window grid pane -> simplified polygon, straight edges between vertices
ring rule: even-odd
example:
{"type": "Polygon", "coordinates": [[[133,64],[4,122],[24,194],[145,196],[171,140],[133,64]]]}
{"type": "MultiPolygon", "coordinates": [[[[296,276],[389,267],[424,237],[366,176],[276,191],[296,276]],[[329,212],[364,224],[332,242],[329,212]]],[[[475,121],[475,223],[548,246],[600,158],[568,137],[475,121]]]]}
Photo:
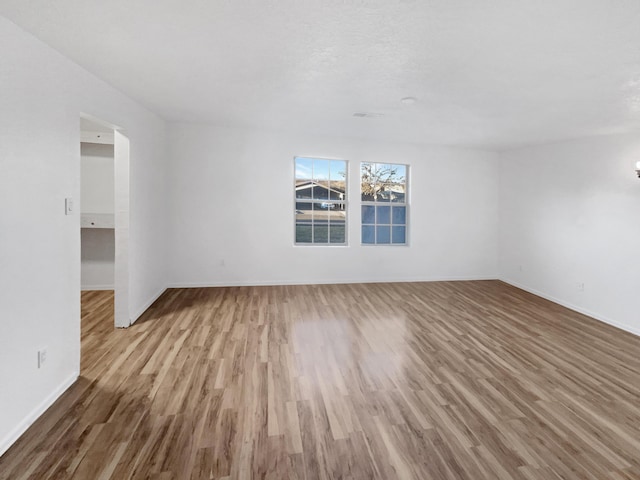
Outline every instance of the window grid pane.
{"type": "Polygon", "coordinates": [[[390,223],[390,207],[388,206],[376,206],[376,223],[379,224],[384,224],[389,225],[390,223]]]}
{"type": "Polygon", "coordinates": [[[365,224],[375,224],[375,206],[367,205],[363,205],[361,211],[362,209],[362,223],[365,224]]]}
{"type": "Polygon", "coordinates": [[[391,239],[390,232],[390,226],[386,225],[384,226],[377,226],[376,229],[376,243],[379,244],[389,244],[391,239]]]}
{"type": "Polygon", "coordinates": [[[406,242],[406,227],[402,226],[393,226],[392,229],[392,243],[395,244],[405,244],[406,242]]]}
{"type": "Polygon", "coordinates": [[[375,244],[375,227],[371,225],[363,225],[362,228],[362,243],[365,244],[375,244]]]}
{"type": "Polygon", "coordinates": [[[404,206],[394,206],[392,209],[392,223],[395,225],[402,225],[406,224],[406,207],[404,206]]]}

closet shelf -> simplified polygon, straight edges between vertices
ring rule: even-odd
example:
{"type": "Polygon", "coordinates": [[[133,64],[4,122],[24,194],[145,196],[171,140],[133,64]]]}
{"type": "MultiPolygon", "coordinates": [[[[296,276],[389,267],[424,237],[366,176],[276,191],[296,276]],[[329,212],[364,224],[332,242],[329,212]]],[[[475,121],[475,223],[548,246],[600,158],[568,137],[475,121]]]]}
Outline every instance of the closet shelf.
{"type": "Polygon", "coordinates": [[[115,221],[114,214],[94,213],[81,213],[81,228],[100,228],[113,229],[115,226],[115,221]]]}

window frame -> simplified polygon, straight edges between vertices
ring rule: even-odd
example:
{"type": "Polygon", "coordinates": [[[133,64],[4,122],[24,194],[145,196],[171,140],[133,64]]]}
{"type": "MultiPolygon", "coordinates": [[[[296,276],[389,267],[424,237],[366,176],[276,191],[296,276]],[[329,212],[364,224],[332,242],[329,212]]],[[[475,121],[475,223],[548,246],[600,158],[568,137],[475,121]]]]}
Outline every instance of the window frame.
{"type": "Polygon", "coordinates": [[[404,247],[409,246],[410,202],[409,203],[411,165],[403,163],[395,163],[364,161],[360,162],[359,175],[360,220],[360,245],[365,247],[376,246],[381,246],[404,247]],[[382,201],[368,201],[362,199],[362,172],[364,164],[373,165],[379,165],[400,166],[404,167],[405,171],[404,188],[404,202],[382,201]],[[404,243],[393,243],[393,206],[405,208],[405,215],[404,224],[398,224],[398,226],[404,226],[404,243]],[[381,206],[389,206],[389,224],[378,224],[377,217],[377,208],[375,208],[381,206]],[[386,226],[390,226],[389,243],[378,243],[377,239],[378,235],[377,230],[378,226],[386,226]],[[363,226],[371,226],[374,230],[374,242],[365,244],[363,236],[363,226]],[[374,207],[374,223],[363,223],[363,215],[364,207],[374,207]]]}
{"type": "MultiPolygon", "coordinates": [[[[293,159],[293,222],[293,242],[294,246],[309,247],[347,247],[349,244],[348,225],[349,209],[349,172],[350,164],[349,160],[342,158],[333,158],[313,156],[297,155],[293,159]],[[331,177],[330,162],[344,162],[345,166],[344,171],[345,175],[344,182],[344,199],[340,200],[330,199],[298,198],[297,192],[298,192],[297,184],[298,180],[296,172],[297,162],[300,158],[305,160],[328,162],[329,166],[329,186],[331,181],[331,177]],[[331,242],[331,223],[329,220],[327,234],[328,238],[328,242],[314,242],[315,227],[314,219],[311,220],[311,230],[312,234],[310,242],[297,242],[297,229],[298,225],[297,212],[297,203],[309,203],[313,205],[325,204],[342,205],[344,214],[344,243],[331,242]]],[[[311,182],[315,181],[312,174],[311,182]]],[[[315,211],[314,207],[311,211],[315,211]]],[[[334,210],[332,208],[327,210],[334,210]]]]}

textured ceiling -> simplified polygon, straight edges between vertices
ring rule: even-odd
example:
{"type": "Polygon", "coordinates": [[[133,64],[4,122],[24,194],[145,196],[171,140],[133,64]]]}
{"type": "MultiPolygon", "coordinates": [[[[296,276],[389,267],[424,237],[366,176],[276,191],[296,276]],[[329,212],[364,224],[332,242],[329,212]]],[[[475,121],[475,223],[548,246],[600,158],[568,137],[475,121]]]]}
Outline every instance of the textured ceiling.
{"type": "Polygon", "coordinates": [[[500,149],[579,136],[628,131],[640,127],[640,0],[376,0],[109,0],[0,0],[0,13],[166,119],[390,140],[500,149]],[[372,118],[353,118],[355,111],[383,114],[372,118]],[[418,97],[417,105],[402,105],[401,97],[418,97]]]}

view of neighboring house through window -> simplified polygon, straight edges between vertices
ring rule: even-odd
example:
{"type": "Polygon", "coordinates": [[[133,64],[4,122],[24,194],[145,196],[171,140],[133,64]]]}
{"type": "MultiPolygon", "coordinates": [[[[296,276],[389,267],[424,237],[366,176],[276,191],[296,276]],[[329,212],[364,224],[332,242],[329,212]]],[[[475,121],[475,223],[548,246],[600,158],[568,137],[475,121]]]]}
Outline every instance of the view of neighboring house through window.
{"type": "Polygon", "coordinates": [[[295,157],[295,244],[346,245],[346,211],[347,161],[297,157],[295,157]]]}
{"type": "Polygon", "coordinates": [[[408,166],[399,164],[361,163],[361,208],[362,220],[361,240],[362,244],[386,244],[407,245],[408,208],[407,201],[407,182],[408,166]]]}

